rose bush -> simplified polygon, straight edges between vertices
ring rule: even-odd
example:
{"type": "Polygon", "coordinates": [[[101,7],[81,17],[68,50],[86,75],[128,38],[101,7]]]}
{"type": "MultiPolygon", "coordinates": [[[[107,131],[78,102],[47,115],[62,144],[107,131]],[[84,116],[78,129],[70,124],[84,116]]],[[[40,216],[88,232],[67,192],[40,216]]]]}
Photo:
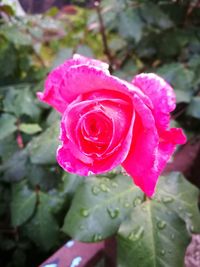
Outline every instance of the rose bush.
{"type": "Polygon", "coordinates": [[[152,196],[159,176],[173,152],[177,144],[182,144],[186,142],[186,138],[181,129],[173,128],[169,129],[170,113],[175,107],[175,95],[172,88],[161,78],[154,74],[140,74],[134,77],[132,84],[111,75],[110,75],[107,64],[97,60],[89,59],[79,55],[74,55],[74,57],[58,67],[49,74],[45,84],[45,89],[43,93],[39,92],[38,98],[52,106],[62,114],[60,138],[62,142],[61,146],[57,149],[57,159],[62,168],[69,172],[85,176],[106,172],[121,164],[128,174],[132,177],[134,181],[148,196],[152,196]]]}

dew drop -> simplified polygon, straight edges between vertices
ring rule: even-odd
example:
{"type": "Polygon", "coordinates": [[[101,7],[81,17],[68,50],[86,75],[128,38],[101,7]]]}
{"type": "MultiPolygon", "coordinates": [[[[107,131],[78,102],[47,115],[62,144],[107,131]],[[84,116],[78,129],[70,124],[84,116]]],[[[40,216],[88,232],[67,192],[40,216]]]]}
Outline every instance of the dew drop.
{"type": "Polygon", "coordinates": [[[102,240],[102,236],[99,234],[95,234],[93,237],[93,241],[96,242],[101,241],[102,240]]]}
{"type": "Polygon", "coordinates": [[[110,190],[105,184],[101,183],[100,186],[101,191],[106,192],[110,192],[110,190]]]}
{"type": "Polygon", "coordinates": [[[175,236],[174,234],[171,234],[171,239],[174,240],[175,236]]]}
{"type": "Polygon", "coordinates": [[[189,228],[190,231],[193,232],[194,232],[194,226],[192,224],[189,228]]]}
{"type": "Polygon", "coordinates": [[[129,202],[125,202],[124,205],[125,209],[126,208],[130,207],[130,203],[129,202]]]}
{"type": "Polygon", "coordinates": [[[85,228],[84,224],[83,226],[82,224],[79,228],[81,229],[79,230],[84,230],[85,228]]]}
{"type": "Polygon", "coordinates": [[[70,267],[75,267],[79,266],[82,260],[82,257],[78,256],[79,257],[75,257],[72,261],[70,267]]]}
{"type": "Polygon", "coordinates": [[[139,228],[133,231],[129,234],[128,239],[131,241],[136,241],[140,239],[141,238],[142,238],[144,232],[144,228],[143,227],[139,227],[139,228]]]}
{"type": "Polygon", "coordinates": [[[145,213],[147,211],[147,207],[146,206],[142,206],[142,209],[145,213]]]}
{"type": "Polygon", "coordinates": [[[113,188],[117,188],[118,187],[118,183],[114,182],[112,182],[111,185],[113,188]]]}
{"type": "Polygon", "coordinates": [[[166,197],[162,197],[164,198],[162,199],[164,203],[168,203],[173,202],[173,198],[169,196],[164,196],[166,197]]]}
{"type": "Polygon", "coordinates": [[[157,223],[157,227],[162,230],[163,229],[166,227],[166,222],[164,221],[158,221],[157,223]]]}
{"type": "Polygon", "coordinates": [[[88,217],[89,215],[89,210],[88,210],[84,208],[82,208],[80,212],[83,217],[88,217]]]}
{"type": "Polygon", "coordinates": [[[92,192],[94,195],[98,195],[98,194],[100,191],[99,187],[95,186],[92,187],[92,192]]]}
{"type": "Polygon", "coordinates": [[[187,212],[186,215],[190,218],[194,217],[193,216],[192,213],[187,212]]]}
{"type": "Polygon", "coordinates": [[[72,248],[70,247],[74,246],[75,242],[72,240],[69,241],[64,245],[68,248],[72,248]]]}
{"type": "Polygon", "coordinates": [[[142,203],[142,199],[138,197],[134,200],[133,205],[135,206],[140,205],[142,203]]]}
{"type": "Polygon", "coordinates": [[[101,180],[106,183],[109,183],[110,181],[111,180],[105,177],[104,176],[101,180]]]}
{"type": "Polygon", "coordinates": [[[119,209],[117,208],[111,209],[113,208],[107,208],[107,211],[110,217],[113,219],[117,218],[119,214],[119,209]]]}
{"type": "Polygon", "coordinates": [[[165,255],[166,251],[165,253],[165,250],[161,250],[161,255],[165,255]]]}

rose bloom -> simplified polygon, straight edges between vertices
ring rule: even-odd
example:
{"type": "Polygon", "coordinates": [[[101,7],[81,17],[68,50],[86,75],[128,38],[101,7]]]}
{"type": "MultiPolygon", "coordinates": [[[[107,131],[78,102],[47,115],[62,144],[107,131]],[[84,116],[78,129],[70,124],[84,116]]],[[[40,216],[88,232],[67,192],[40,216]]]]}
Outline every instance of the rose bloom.
{"type": "Polygon", "coordinates": [[[148,196],[152,196],[159,176],[173,152],[177,144],[182,144],[186,142],[186,138],[181,129],[173,128],[169,129],[170,116],[170,112],[175,109],[175,95],[171,86],[160,77],[152,73],[147,74],[143,73],[135,76],[130,84],[129,83],[109,74],[107,63],[91,59],[75,54],[72,59],[68,60],[63,64],[51,71],[46,80],[45,85],[45,89],[43,93],[39,92],[38,96],[40,100],[50,105],[62,114],[60,130],[60,138],[62,142],[61,146],[57,149],[57,161],[63,169],[69,172],[84,176],[103,173],[111,170],[120,164],[133,179],[136,185],[140,187],[148,196]]]}

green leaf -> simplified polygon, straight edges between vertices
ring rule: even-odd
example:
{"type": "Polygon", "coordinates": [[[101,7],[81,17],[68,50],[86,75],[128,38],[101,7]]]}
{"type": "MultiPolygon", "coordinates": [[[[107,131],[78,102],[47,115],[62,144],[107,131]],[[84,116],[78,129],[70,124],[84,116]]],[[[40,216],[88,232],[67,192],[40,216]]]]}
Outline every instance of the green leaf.
{"type": "Polygon", "coordinates": [[[89,178],[77,189],[70,209],[65,218],[63,230],[65,232],[74,238],[82,241],[91,242],[98,241],[114,234],[117,230],[120,224],[131,210],[134,205],[143,201],[143,194],[138,187],[134,186],[131,177],[119,175],[112,179],[109,179],[104,177],[100,178],[89,178]]]}
{"type": "Polygon", "coordinates": [[[182,219],[186,222],[188,230],[193,232],[200,233],[200,212],[198,206],[199,189],[197,188],[186,180],[181,173],[175,172],[167,176],[163,177],[161,175],[157,188],[155,198],[159,201],[161,201],[169,208],[174,212],[177,212],[182,219]]]}
{"type": "Polygon", "coordinates": [[[5,40],[4,41],[2,37],[1,39],[0,46],[0,71],[1,75],[0,80],[0,84],[5,84],[4,77],[7,77],[11,75],[15,72],[17,65],[17,55],[16,50],[13,45],[9,43],[5,40]],[[9,61],[8,59],[9,57],[9,61]]]}
{"type": "Polygon", "coordinates": [[[169,18],[159,7],[158,5],[154,4],[149,1],[148,3],[143,4],[140,10],[141,15],[146,23],[147,23],[147,25],[157,26],[162,29],[167,29],[172,27],[173,25],[172,21],[169,18]]]}
{"type": "Polygon", "coordinates": [[[37,124],[23,123],[21,123],[19,127],[20,131],[21,131],[27,134],[34,134],[39,132],[43,129],[37,124]]]}
{"type": "Polygon", "coordinates": [[[24,228],[27,235],[34,243],[42,249],[46,251],[50,250],[53,246],[55,246],[58,240],[58,225],[55,219],[51,213],[51,209],[49,206],[50,196],[44,193],[40,192],[38,193],[39,201],[39,202],[37,206],[37,211],[35,215],[31,221],[27,224],[26,224],[24,228]]]}
{"type": "Polygon", "coordinates": [[[197,97],[193,97],[187,109],[187,115],[189,115],[195,118],[200,119],[200,96],[195,96],[197,97]]]}
{"type": "Polygon", "coordinates": [[[16,124],[17,119],[13,116],[9,114],[3,114],[2,116],[1,114],[0,123],[0,140],[1,140],[13,133],[16,129],[17,129],[16,124]]]}
{"type": "Polygon", "coordinates": [[[134,42],[139,42],[142,36],[144,23],[140,17],[137,9],[131,10],[133,9],[128,9],[125,11],[121,11],[118,15],[118,27],[119,35],[126,39],[132,39],[136,41],[134,42]]]}
{"type": "Polygon", "coordinates": [[[16,152],[5,162],[0,167],[0,171],[4,171],[4,174],[3,174],[1,179],[8,182],[14,181],[18,181],[22,179],[26,176],[27,172],[28,160],[28,155],[26,150],[22,150],[16,152]]]}
{"type": "Polygon", "coordinates": [[[31,91],[31,85],[29,84],[18,84],[20,85],[13,86],[9,86],[7,89],[7,93],[5,98],[3,102],[4,106],[4,111],[9,112],[15,113],[17,117],[18,117],[22,115],[27,115],[30,117],[34,119],[38,119],[40,112],[40,110],[38,106],[37,107],[36,97],[34,97],[32,92],[31,91]]]}
{"type": "Polygon", "coordinates": [[[183,64],[179,63],[172,63],[170,64],[166,64],[161,67],[157,69],[156,73],[164,78],[167,82],[171,84],[175,90],[177,103],[184,102],[188,103],[190,102],[193,91],[192,92],[193,86],[194,72],[189,69],[185,68],[183,64]]]}
{"type": "Polygon", "coordinates": [[[23,182],[13,184],[12,187],[12,192],[11,211],[11,218],[12,224],[14,227],[19,226],[24,223],[32,216],[35,209],[36,201],[36,193],[28,188],[26,181],[21,181],[23,182]]]}
{"type": "Polygon", "coordinates": [[[30,155],[31,162],[35,164],[49,164],[56,163],[56,150],[59,144],[58,138],[59,136],[59,123],[57,122],[50,127],[48,129],[38,136],[32,139],[28,146],[28,150],[30,155]]]}
{"type": "Polygon", "coordinates": [[[21,46],[25,45],[30,45],[32,44],[32,40],[29,34],[28,34],[22,31],[25,29],[21,28],[20,28],[13,24],[14,25],[4,25],[1,28],[0,34],[3,34],[7,39],[8,40],[16,45],[21,45],[21,46]]]}
{"type": "Polygon", "coordinates": [[[4,162],[10,158],[15,152],[18,148],[18,146],[14,135],[12,134],[7,137],[1,140],[0,141],[0,155],[2,159],[3,163],[4,162]]]}
{"type": "Polygon", "coordinates": [[[62,182],[63,182],[61,187],[60,190],[61,193],[70,197],[73,195],[79,186],[80,185],[83,183],[85,178],[83,177],[78,176],[74,174],[67,173],[65,172],[62,178],[62,182]]]}
{"type": "Polygon", "coordinates": [[[172,213],[166,206],[154,200],[148,200],[134,209],[133,209],[129,217],[121,225],[118,234],[118,267],[132,267],[134,262],[134,266],[147,267],[172,267],[183,266],[184,262],[184,256],[186,248],[190,240],[186,228],[184,221],[180,218],[176,212],[172,213]]]}

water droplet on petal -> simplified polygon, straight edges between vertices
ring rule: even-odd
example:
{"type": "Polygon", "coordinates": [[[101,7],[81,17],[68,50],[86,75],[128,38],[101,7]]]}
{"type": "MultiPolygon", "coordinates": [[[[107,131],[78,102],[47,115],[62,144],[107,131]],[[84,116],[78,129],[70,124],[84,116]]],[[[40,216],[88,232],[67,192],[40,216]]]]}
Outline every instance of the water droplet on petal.
{"type": "Polygon", "coordinates": [[[69,241],[64,245],[68,248],[72,248],[70,247],[74,246],[75,242],[72,240],[69,241]]]}
{"type": "Polygon", "coordinates": [[[164,203],[168,203],[173,202],[174,199],[173,198],[169,196],[164,196],[166,197],[162,197],[164,198],[162,199],[164,203]]]}
{"type": "Polygon", "coordinates": [[[107,211],[110,217],[113,219],[117,218],[119,214],[119,209],[117,208],[107,208],[107,211]]]}
{"type": "Polygon", "coordinates": [[[101,191],[106,192],[110,192],[110,190],[105,184],[101,183],[100,186],[101,191]]]}
{"type": "Polygon", "coordinates": [[[140,239],[141,238],[142,238],[144,232],[144,228],[143,227],[139,227],[139,228],[133,231],[129,234],[128,239],[131,241],[136,241],[140,239]]]}
{"type": "Polygon", "coordinates": [[[92,192],[94,195],[98,195],[98,194],[100,191],[99,187],[95,186],[92,187],[92,192]]]}
{"type": "Polygon", "coordinates": [[[164,221],[158,221],[157,223],[157,227],[162,230],[163,229],[166,227],[166,222],[164,221]]]}
{"type": "Polygon", "coordinates": [[[82,257],[78,256],[79,257],[75,257],[72,261],[70,267],[75,267],[79,266],[82,260],[82,257]]]}
{"type": "Polygon", "coordinates": [[[80,212],[83,217],[88,217],[89,215],[89,210],[84,208],[82,208],[80,212]]]}

